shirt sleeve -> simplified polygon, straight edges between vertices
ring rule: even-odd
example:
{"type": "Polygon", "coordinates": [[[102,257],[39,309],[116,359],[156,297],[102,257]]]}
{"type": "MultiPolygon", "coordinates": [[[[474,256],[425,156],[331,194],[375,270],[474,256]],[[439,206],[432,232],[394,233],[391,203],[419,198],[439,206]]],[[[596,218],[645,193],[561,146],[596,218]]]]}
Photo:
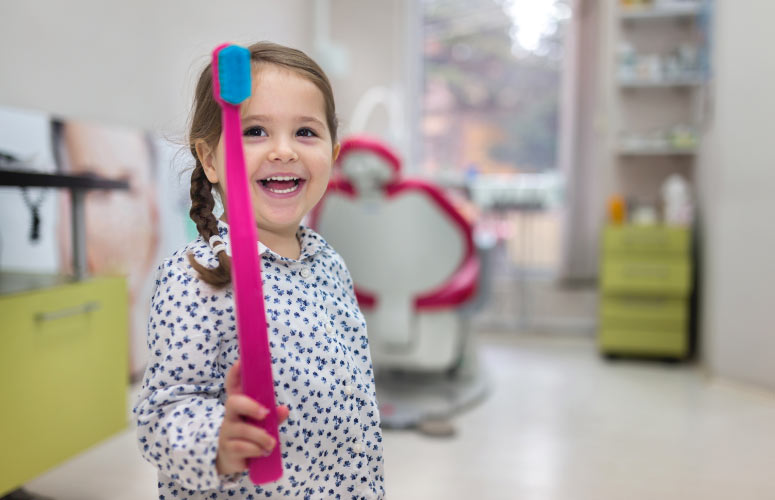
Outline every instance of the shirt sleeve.
{"type": "Polygon", "coordinates": [[[219,348],[215,322],[200,301],[200,289],[208,286],[203,284],[196,288],[199,280],[185,272],[170,260],[160,266],[152,298],[147,337],[150,354],[137,404],[134,409],[140,450],[144,458],[165,475],[186,489],[202,491],[223,487],[228,477],[218,477],[215,465],[219,432],[224,413],[223,396],[224,372],[217,360],[219,348]]]}

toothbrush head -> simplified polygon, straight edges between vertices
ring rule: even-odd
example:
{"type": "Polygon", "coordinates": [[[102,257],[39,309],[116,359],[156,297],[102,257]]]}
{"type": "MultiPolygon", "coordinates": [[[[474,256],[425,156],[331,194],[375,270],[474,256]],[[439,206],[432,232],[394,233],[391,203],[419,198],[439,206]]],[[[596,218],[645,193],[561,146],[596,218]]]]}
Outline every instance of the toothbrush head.
{"type": "Polygon", "coordinates": [[[250,96],[252,91],[251,78],[251,59],[249,50],[240,46],[229,44],[222,44],[213,51],[212,58],[212,70],[214,75],[213,82],[213,89],[215,100],[222,104],[238,105],[250,96]]]}

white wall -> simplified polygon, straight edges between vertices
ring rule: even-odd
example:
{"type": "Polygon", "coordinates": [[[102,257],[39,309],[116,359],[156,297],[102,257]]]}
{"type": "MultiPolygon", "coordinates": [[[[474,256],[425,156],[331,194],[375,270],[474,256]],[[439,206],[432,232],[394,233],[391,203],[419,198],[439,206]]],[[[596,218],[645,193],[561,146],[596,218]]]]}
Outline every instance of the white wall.
{"type": "MultiPolygon", "coordinates": [[[[341,134],[352,133],[352,120],[355,107],[368,90],[375,87],[384,87],[392,91],[399,101],[399,108],[394,118],[398,123],[398,136],[394,136],[389,132],[391,125],[388,112],[385,107],[377,107],[361,132],[382,137],[393,145],[404,159],[411,157],[419,142],[417,132],[419,125],[419,97],[421,77],[419,64],[421,57],[419,8],[415,6],[416,0],[331,0],[332,23],[330,32],[333,42],[342,46],[348,54],[349,68],[348,74],[341,76],[331,75],[341,123],[341,134]]],[[[411,163],[405,166],[410,171],[415,167],[411,163]]]]}
{"type": "Polygon", "coordinates": [[[738,0],[734,2],[716,1],[714,53],[715,75],[711,98],[713,113],[698,171],[704,213],[703,324],[702,350],[708,365],[714,374],[775,389],[775,150],[772,137],[772,121],[775,116],[775,60],[771,53],[773,34],[771,21],[775,18],[775,3],[756,0],[738,0]]]}
{"type": "Polygon", "coordinates": [[[216,2],[207,0],[133,0],[129,2],[108,2],[96,0],[7,0],[0,3],[0,17],[3,21],[0,35],[0,106],[11,106],[44,111],[72,118],[83,118],[159,131],[175,136],[181,134],[189,109],[195,75],[208,59],[208,54],[218,43],[229,41],[244,43],[260,40],[270,40],[308,51],[312,48],[310,1],[230,0],[216,2]]]}
{"type": "MultiPolygon", "coordinates": [[[[4,22],[0,38],[0,105],[38,110],[73,118],[82,118],[158,131],[176,140],[182,136],[197,72],[208,60],[210,51],[220,42],[231,41],[244,44],[259,40],[269,40],[299,48],[317,59],[315,44],[315,0],[230,0],[214,2],[210,0],[136,0],[121,3],[92,0],[17,0],[0,2],[0,17],[4,22]]],[[[419,85],[420,79],[409,76],[408,46],[418,34],[409,22],[413,0],[330,0],[330,39],[348,54],[347,75],[330,74],[344,133],[348,132],[355,105],[368,89],[380,85],[395,91],[400,100],[402,137],[395,138],[395,144],[404,155],[410,154],[413,122],[411,88],[419,85]]],[[[368,123],[366,131],[383,136],[389,125],[385,108],[378,108],[368,123]]]]}

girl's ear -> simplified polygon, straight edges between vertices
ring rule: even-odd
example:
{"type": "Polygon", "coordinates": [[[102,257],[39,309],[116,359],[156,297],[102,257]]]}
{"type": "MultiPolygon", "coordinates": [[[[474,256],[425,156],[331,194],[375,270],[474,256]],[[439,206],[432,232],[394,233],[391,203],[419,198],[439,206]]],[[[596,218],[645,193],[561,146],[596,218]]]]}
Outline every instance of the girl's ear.
{"type": "Polygon", "coordinates": [[[215,150],[208,145],[203,139],[200,139],[195,142],[195,147],[198,158],[203,167],[206,176],[211,184],[217,184],[219,181],[216,169],[215,168],[215,150]]]}
{"type": "Polygon", "coordinates": [[[333,164],[337,161],[340,151],[341,147],[341,143],[337,143],[334,147],[333,149],[332,160],[332,164],[333,164]]]}

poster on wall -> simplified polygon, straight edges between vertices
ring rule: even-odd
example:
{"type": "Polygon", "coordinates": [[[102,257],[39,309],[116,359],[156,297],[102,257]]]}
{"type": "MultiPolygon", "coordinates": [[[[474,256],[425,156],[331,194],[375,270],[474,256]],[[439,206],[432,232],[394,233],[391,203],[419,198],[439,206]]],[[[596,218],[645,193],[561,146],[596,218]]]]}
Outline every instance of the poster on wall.
{"type": "MultiPolygon", "coordinates": [[[[180,147],[140,130],[7,109],[0,111],[0,130],[15,132],[1,135],[0,152],[19,160],[14,169],[25,169],[66,174],[88,174],[129,183],[129,190],[89,190],[84,198],[87,274],[92,275],[126,275],[130,302],[129,341],[130,375],[135,378],[141,375],[147,361],[146,344],[146,327],[156,268],[161,260],[188,241],[191,231],[187,213],[189,205],[185,166],[178,161],[180,147]]],[[[0,270],[73,275],[71,247],[71,203],[69,190],[63,189],[26,189],[46,202],[40,207],[41,235],[36,242],[27,236],[24,217],[31,194],[21,195],[22,189],[0,189],[3,249],[0,258],[0,270]],[[33,252],[37,259],[28,258],[33,252]]]]}

